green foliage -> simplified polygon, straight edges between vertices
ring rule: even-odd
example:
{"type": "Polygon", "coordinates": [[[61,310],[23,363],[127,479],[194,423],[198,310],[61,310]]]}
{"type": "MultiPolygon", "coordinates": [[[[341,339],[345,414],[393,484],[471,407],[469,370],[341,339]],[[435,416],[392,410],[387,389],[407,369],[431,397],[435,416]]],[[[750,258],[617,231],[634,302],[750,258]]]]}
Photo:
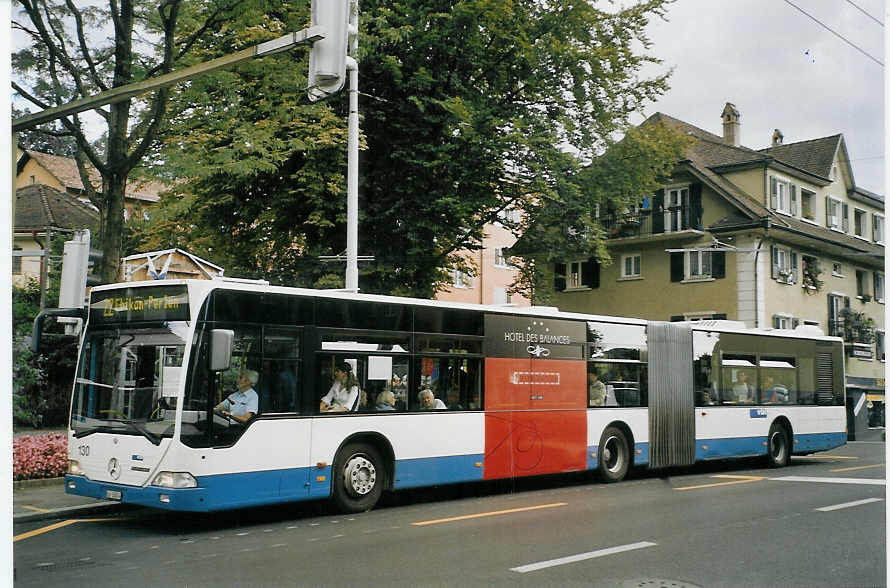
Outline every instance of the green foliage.
{"type": "MultiPolygon", "coordinates": [[[[638,51],[647,47],[644,29],[650,18],[662,15],[667,0],[650,0],[629,8],[602,12],[585,0],[561,0],[547,3],[500,0],[362,0],[359,60],[363,151],[360,156],[359,253],[375,260],[359,266],[362,291],[430,296],[447,281],[451,269],[461,263],[458,251],[480,247],[484,226],[510,205],[525,210],[529,219],[563,208],[582,220],[592,201],[607,202],[640,194],[642,170],[665,168],[644,158],[662,148],[656,133],[642,134],[617,149],[633,159],[625,171],[618,156],[600,156],[611,166],[610,191],[599,185],[598,171],[582,171],[578,161],[589,161],[612,145],[612,135],[628,132],[630,115],[666,90],[666,77],[641,78],[640,68],[657,60],[638,51]]],[[[305,95],[308,50],[298,49],[194,80],[171,96],[171,116],[164,131],[166,172],[184,179],[132,246],[144,249],[182,247],[223,266],[227,274],[266,278],[275,283],[321,287],[341,284],[342,266],[319,263],[318,255],[337,255],[345,251],[346,91],[322,104],[309,104],[305,95]]],[[[309,3],[289,4],[258,0],[244,5],[193,49],[193,59],[207,60],[307,26],[309,3]]],[[[184,9],[180,35],[186,38],[201,21],[184,9]]],[[[604,253],[595,232],[583,245],[604,253]]]]}

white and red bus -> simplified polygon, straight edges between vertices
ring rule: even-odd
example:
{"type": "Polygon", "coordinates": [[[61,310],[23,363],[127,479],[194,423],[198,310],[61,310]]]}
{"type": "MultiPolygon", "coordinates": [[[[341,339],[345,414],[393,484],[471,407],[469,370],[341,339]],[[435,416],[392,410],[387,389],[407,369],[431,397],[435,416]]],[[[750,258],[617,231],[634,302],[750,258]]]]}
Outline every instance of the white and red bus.
{"type": "Polygon", "coordinates": [[[235,280],[126,283],[93,288],[85,321],[70,413],[68,493],[182,511],[206,511],[329,497],[345,512],[371,509],[385,490],[597,469],[605,481],[620,481],[632,467],[664,468],[703,460],[762,455],[773,466],[787,465],[790,456],[833,448],[846,443],[842,341],[803,330],[751,331],[734,322],[668,323],[560,312],[547,308],[508,308],[280,287],[235,280]],[[320,401],[332,387],[335,369],[346,364],[361,392],[345,412],[320,412],[320,401]],[[256,412],[245,421],[213,409],[240,385],[245,369],[255,373],[256,412]]]}

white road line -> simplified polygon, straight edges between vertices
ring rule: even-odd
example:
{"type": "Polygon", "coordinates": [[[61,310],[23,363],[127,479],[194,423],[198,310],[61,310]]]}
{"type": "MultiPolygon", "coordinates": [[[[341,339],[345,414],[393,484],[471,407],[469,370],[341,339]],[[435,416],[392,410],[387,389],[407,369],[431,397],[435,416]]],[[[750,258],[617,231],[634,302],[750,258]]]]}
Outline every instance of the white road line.
{"type": "Polygon", "coordinates": [[[867,499],[828,506],[824,507],[816,508],[816,511],[826,512],[848,508],[881,501],[883,500],[880,498],[870,498],[872,499],[867,499]]]}
{"type": "Polygon", "coordinates": [[[847,484],[878,485],[886,485],[886,481],[882,479],[854,478],[813,477],[793,476],[785,476],[787,477],[769,478],[769,480],[777,481],[800,482],[813,482],[824,483],[847,484]]]}
{"type": "Polygon", "coordinates": [[[538,570],[610,555],[644,548],[656,546],[658,544],[651,542],[640,542],[631,544],[604,549],[535,563],[509,569],[519,573],[526,573],[538,570]]]}

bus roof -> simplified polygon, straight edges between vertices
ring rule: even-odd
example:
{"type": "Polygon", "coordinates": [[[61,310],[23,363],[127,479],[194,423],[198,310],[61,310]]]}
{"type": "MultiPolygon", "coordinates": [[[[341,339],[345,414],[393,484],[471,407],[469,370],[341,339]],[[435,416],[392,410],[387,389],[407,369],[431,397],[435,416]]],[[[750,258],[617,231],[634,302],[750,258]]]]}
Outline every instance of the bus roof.
{"type": "MultiPolygon", "coordinates": [[[[157,281],[123,282],[92,287],[92,291],[100,291],[134,287],[186,285],[192,290],[202,291],[206,294],[213,290],[220,289],[295,295],[369,302],[392,303],[419,306],[468,310],[525,316],[543,316],[573,320],[595,321],[644,326],[650,321],[638,318],[560,311],[557,307],[536,306],[518,307],[455,302],[385,295],[356,293],[344,290],[329,289],[325,290],[271,285],[267,281],[222,277],[209,280],[181,279],[157,281]]],[[[840,337],[827,336],[819,329],[808,325],[792,329],[768,329],[747,327],[742,321],[722,320],[685,321],[695,331],[732,332],[780,337],[842,341],[840,337]]]]}

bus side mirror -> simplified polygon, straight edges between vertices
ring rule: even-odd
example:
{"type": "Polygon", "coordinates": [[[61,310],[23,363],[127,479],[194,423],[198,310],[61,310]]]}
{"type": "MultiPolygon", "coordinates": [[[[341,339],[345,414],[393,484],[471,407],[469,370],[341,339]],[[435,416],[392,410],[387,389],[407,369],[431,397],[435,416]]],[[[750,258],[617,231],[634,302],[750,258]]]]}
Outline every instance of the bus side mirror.
{"type": "Polygon", "coordinates": [[[234,336],[234,331],[225,329],[213,329],[210,334],[209,364],[209,369],[214,372],[223,371],[227,370],[230,365],[234,336]]]}

